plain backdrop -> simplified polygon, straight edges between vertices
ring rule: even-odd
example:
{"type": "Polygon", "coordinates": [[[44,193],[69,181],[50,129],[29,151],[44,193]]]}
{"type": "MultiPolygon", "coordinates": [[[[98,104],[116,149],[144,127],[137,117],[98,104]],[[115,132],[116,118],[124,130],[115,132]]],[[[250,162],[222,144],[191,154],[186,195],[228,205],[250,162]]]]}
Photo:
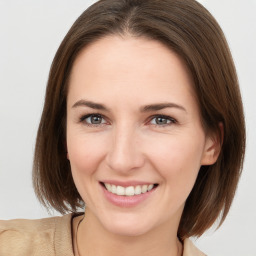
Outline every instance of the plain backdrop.
{"type": "MultiPolygon", "coordinates": [[[[50,216],[47,212],[37,201],[34,195],[31,179],[31,172],[35,138],[42,108],[49,68],[57,48],[70,27],[77,17],[91,4],[96,1],[46,0],[12,0],[8,1],[0,0],[0,152],[0,219],[23,218],[40,218],[50,216]]],[[[224,224],[216,232],[212,229],[195,241],[198,247],[211,256],[256,256],[255,236],[256,220],[256,135],[256,81],[255,77],[256,69],[256,0],[201,0],[200,2],[210,11],[220,24],[228,40],[234,59],[237,68],[245,110],[247,126],[247,148],[244,169],[237,193],[231,210],[224,224]]]]}

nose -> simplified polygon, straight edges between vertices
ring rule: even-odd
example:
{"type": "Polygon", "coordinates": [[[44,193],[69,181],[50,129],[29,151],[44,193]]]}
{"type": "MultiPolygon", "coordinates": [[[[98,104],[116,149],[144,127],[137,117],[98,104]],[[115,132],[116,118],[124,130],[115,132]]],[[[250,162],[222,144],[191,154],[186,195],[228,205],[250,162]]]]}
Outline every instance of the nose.
{"type": "Polygon", "coordinates": [[[135,170],[143,166],[145,159],[143,154],[138,132],[134,129],[129,129],[126,127],[121,128],[116,127],[113,131],[111,139],[111,143],[109,146],[108,152],[106,157],[106,161],[110,169],[117,172],[121,173],[125,175],[130,173],[130,171],[135,170]]]}

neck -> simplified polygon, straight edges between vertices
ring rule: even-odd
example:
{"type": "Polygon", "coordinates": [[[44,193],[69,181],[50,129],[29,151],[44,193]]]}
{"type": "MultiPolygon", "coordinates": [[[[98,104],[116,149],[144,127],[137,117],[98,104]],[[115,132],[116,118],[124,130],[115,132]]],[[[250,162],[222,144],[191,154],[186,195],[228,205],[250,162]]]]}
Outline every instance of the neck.
{"type": "Polygon", "coordinates": [[[140,255],[155,256],[155,255],[162,256],[182,256],[182,245],[177,237],[177,225],[172,228],[166,223],[142,235],[134,236],[126,236],[112,233],[102,227],[93,214],[88,211],[84,220],[80,223],[77,235],[77,244],[78,248],[75,248],[76,255],[81,256],[119,256],[121,251],[123,256],[136,256],[140,255]],[[100,240],[100,246],[98,245],[100,240]]]}

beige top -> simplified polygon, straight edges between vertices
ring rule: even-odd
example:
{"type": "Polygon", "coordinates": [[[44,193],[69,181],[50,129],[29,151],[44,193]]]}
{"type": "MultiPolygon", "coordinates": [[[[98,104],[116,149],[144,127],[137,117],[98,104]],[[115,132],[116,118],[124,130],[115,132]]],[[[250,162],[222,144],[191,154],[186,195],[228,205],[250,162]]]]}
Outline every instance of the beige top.
{"type": "MultiPolygon", "coordinates": [[[[72,241],[72,218],[78,215],[69,214],[61,217],[55,217],[36,220],[16,220],[0,221],[0,255],[3,256],[74,256],[72,241]]],[[[189,239],[184,240],[184,249],[183,256],[206,256],[201,251],[197,249],[189,239]]]]}

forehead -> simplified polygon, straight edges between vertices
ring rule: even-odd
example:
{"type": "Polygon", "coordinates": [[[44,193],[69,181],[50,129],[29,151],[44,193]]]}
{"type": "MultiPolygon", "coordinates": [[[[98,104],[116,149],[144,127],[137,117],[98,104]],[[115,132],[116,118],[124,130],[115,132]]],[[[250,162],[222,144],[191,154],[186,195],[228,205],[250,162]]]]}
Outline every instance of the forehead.
{"type": "Polygon", "coordinates": [[[108,95],[112,96],[114,92],[118,97],[126,99],[128,95],[132,95],[136,98],[140,94],[150,98],[155,97],[156,101],[158,96],[167,98],[182,93],[184,96],[193,94],[191,75],[186,66],[180,57],[160,42],[143,38],[126,37],[122,38],[118,36],[108,36],[97,41],[84,48],[77,57],[72,68],[70,80],[68,98],[77,98],[84,90],[85,94],[99,97],[108,95]]]}
{"type": "MultiPolygon", "coordinates": [[[[145,72],[149,70],[153,76],[155,73],[162,74],[169,68],[177,68],[184,69],[184,73],[189,73],[189,71],[180,57],[173,51],[159,41],[142,38],[132,37],[128,36],[122,37],[115,35],[107,36],[92,43],[85,47],[78,55],[73,65],[71,75],[73,75],[75,69],[86,67],[88,71],[100,72],[100,75],[114,71],[125,72],[131,72],[138,67],[142,67],[145,72]],[[164,68],[165,65],[168,68],[164,68]],[[152,71],[156,71],[153,74],[152,71]]],[[[167,72],[171,74],[169,69],[167,72]]],[[[136,71],[142,71],[141,69],[136,71]]]]}

